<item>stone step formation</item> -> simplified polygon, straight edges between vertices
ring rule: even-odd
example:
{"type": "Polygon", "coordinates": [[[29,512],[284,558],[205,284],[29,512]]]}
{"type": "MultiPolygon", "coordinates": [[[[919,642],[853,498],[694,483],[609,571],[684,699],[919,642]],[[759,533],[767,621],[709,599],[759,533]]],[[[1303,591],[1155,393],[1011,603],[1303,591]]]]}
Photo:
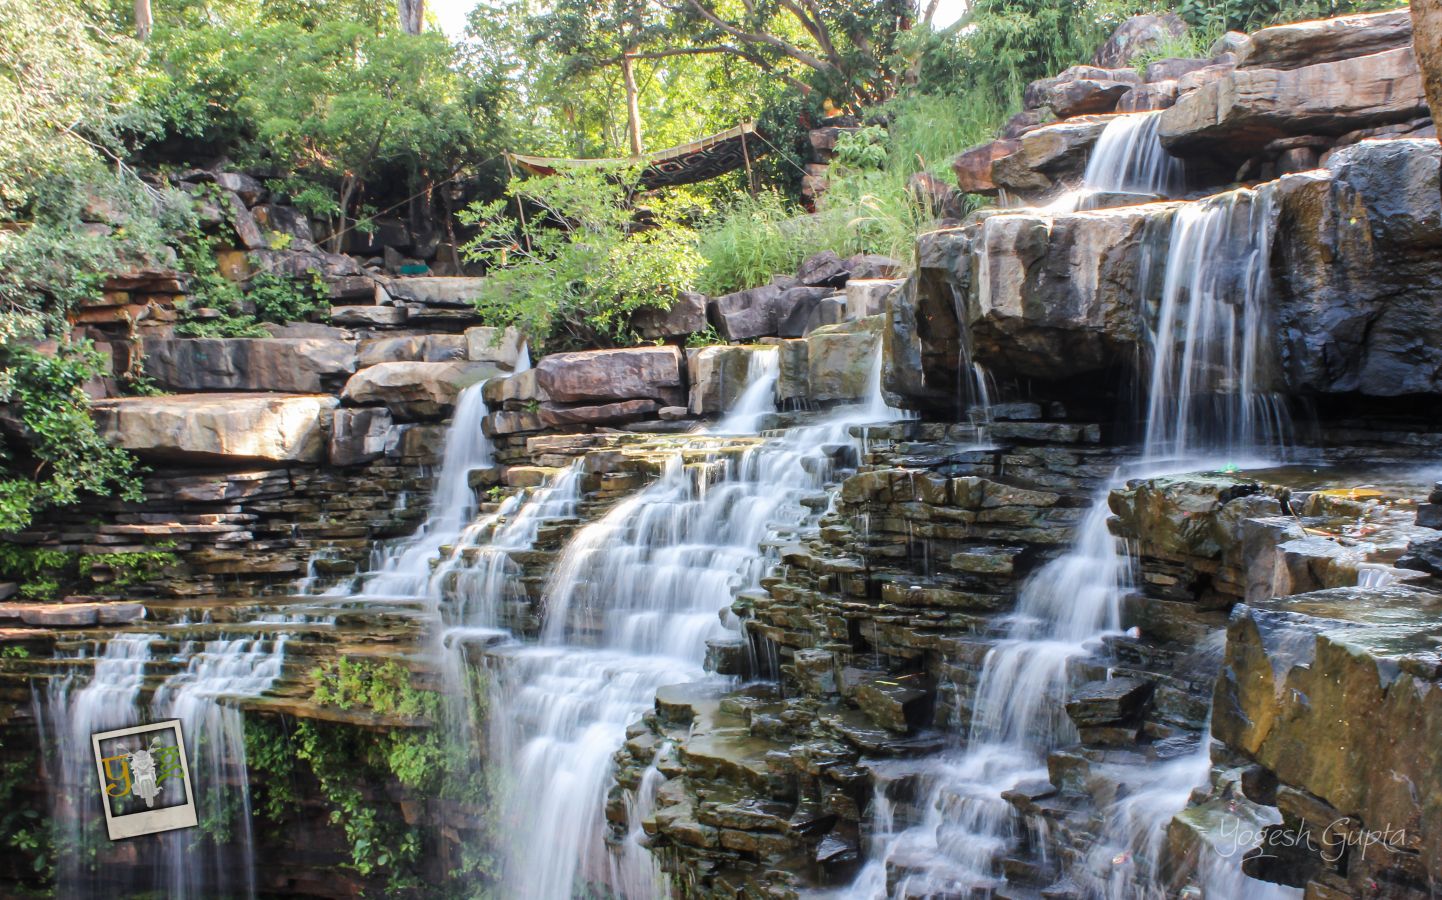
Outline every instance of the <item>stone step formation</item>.
{"type": "MultiPolygon", "coordinates": [[[[12,796],[69,831],[56,859],[57,892],[354,896],[449,882],[503,896],[912,897],[1431,897],[1442,883],[1442,723],[1439,354],[1439,154],[1403,10],[1226,35],[1206,59],[1153,61],[1139,72],[1126,53],[1138,32],[1172,27],[1157,16],[1130,21],[1089,65],[1037,82],[1004,135],[956,160],[959,188],[1008,201],[918,238],[915,263],[821,255],[759,288],[639,314],[634,327],[658,346],[528,357],[516,332],[481,327],[468,309],[484,278],[397,277],[347,257],[242,244],[245,265],[284,267],[297,252],[322,259],[337,300],[330,324],[282,326],[271,339],[176,339],[157,314],[132,346],[167,395],[98,401],[103,429],[149,464],[145,499],[62,513],[19,537],[30,545],[90,554],[92,593],[44,603],[13,595],[0,600],[0,746],[7,763],[45,767],[12,796]],[[173,845],[93,843],[76,750],[92,725],[173,712],[185,720],[210,779],[187,873],[173,845]],[[114,557],[160,549],[164,571],[135,573],[114,557]],[[729,344],[683,347],[709,325],[729,344]]],[[[165,273],[132,274],[77,324],[101,331],[127,303],[155,310],[186,287],[165,273]]],[[[239,220],[290,221],[248,182],[228,178],[239,220]]]]}

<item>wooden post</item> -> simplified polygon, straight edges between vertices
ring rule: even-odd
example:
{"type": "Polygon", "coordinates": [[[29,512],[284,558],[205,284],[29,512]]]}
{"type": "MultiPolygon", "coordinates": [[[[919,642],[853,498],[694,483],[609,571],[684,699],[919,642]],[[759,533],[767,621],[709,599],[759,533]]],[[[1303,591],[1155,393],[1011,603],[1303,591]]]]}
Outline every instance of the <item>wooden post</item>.
{"type": "Polygon", "coordinates": [[[644,154],[642,139],[638,94],[633,70],[631,53],[627,52],[622,55],[621,62],[624,86],[626,94],[630,151],[632,157],[639,158],[644,154]]]}
{"type": "Polygon", "coordinates": [[[743,153],[743,157],[748,185],[748,193],[754,198],[757,193],[757,188],[754,177],[746,139],[749,122],[743,122],[741,129],[741,145],[743,153]]]}
{"type": "Polygon", "coordinates": [[[151,34],[153,26],[153,20],[150,0],[134,0],[135,26],[138,39],[142,41],[147,41],[151,34]]]}

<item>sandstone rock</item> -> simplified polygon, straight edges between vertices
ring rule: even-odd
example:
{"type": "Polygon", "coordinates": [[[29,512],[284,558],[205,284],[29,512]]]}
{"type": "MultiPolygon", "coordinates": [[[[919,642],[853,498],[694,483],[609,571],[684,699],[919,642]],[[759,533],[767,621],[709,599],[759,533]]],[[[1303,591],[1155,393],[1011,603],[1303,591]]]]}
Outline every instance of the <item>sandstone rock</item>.
{"type": "Polygon", "coordinates": [[[269,243],[256,220],[239,197],[231,192],[223,195],[228,207],[229,218],[233,229],[242,247],[248,250],[260,250],[269,248],[269,243]]]}
{"type": "Polygon", "coordinates": [[[1094,66],[1113,68],[1130,66],[1135,59],[1172,39],[1185,35],[1187,28],[1185,21],[1173,12],[1163,15],[1140,15],[1131,17],[1121,24],[1096,52],[1092,61],[1094,66]]]}
{"type": "Polygon", "coordinates": [[[1365,56],[1286,70],[1259,68],[1238,69],[1191,92],[1183,92],[1174,106],[1163,112],[1157,133],[1164,145],[1176,155],[1219,154],[1228,159],[1245,159],[1277,138],[1305,134],[1341,134],[1359,128],[1402,121],[1424,114],[1426,108],[1420,74],[1410,47],[1365,56]]]}
{"type": "Polygon", "coordinates": [[[891,731],[905,733],[926,724],[930,694],[929,686],[925,677],[921,675],[908,675],[891,678],[875,678],[862,683],[855,689],[854,698],[857,704],[874,723],[891,731]]]}
{"type": "Polygon", "coordinates": [[[1070,120],[1043,126],[1029,132],[1020,138],[1018,151],[993,162],[992,177],[995,185],[1030,196],[1040,196],[1059,187],[1062,183],[1079,180],[1094,145],[1106,125],[1106,117],[1080,117],[1070,120]]]}
{"type": "Polygon", "coordinates": [[[1428,105],[1433,112],[1434,121],[1438,118],[1436,110],[1442,109],[1442,3],[1437,0],[1415,0],[1410,5],[1414,34],[1413,48],[1422,73],[1428,105]]]}
{"type": "Polygon", "coordinates": [[[361,409],[333,409],[327,457],[332,465],[341,466],[359,465],[373,461],[384,455],[393,420],[389,410],[382,408],[365,408],[361,409]]]}
{"type": "Polygon", "coordinates": [[[358,367],[363,368],[387,362],[443,362],[467,358],[465,337],[457,335],[416,335],[412,336],[363,340],[359,343],[358,367]]]}
{"type": "Polygon", "coordinates": [[[956,176],[958,188],[964,192],[984,194],[994,194],[997,190],[997,186],[992,177],[992,166],[994,162],[1017,151],[1021,147],[1016,139],[999,139],[966,150],[953,159],[951,166],[956,176]]]}
{"type": "Polygon", "coordinates": [[[221,189],[236,194],[248,206],[252,206],[260,202],[268,193],[259,180],[243,173],[231,172],[214,173],[213,180],[221,189]]]}
{"type": "Polygon", "coordinates": [[[733,293],[710,299],[708,306],[708,315],[712,324],[723,339],[729,341],[750,340],[759,337],[775,335],[778,325],[775,305],[782,290],[773,284],[733,293]]]}
{"type": "Polygon", "coordinates": [[[534,368],[506,376],[501,376],[488,380],[483,388],[484,398],[493,409],[505,404],[529,404],[547,401],[551,398],[539,385],[537,372],[534,368]]]}
{"type": "Polygon", "coordinates": [[[807,397],[815,403],[854,402],[865,398],[870,388],[870,376],[877,352],[880,323],[879,316],[817,329],[805,338],[807,348],[807,397]]]}
{"type": "Polygon", "coordinates": [[[847,261],[840,259],[833,251],[824,251],[808,258],[802,263],[796,275],[801,285],[809,287],[826,287],[839,288],[851,277],[850,267],[847,261]]]}
{"type": "MultiPolygon", "coordinates": [[[[1059,118],[1064,119],[1081,115],[1113,112],[1120,98],[1139,82],[1131,80],[1120,81],[1114,80],[1073,79],[1060,82],[1047,89],[1045,103],[1059,118]]],[[[1128,72],[1135,78],[1135,72],[1128,72]]]]}
{"type": "Polygon", "coordinates": [[[1134,87],[1118,100],[1116,111],[1120,113],[1155,111],[1168,108],[1175,103],[1178,93],[1177,81],[1159,81],[1134,87]]]}
{"type": "Polygon", "coordinates": [[[180,394],[167,396],[124,398],[96,401],[92,406],[98,428],[111,443],[135,452],[145,459],[202,463],[243,461],[263,463],[320,462],[325,450],[325,425],[338,402],[334,397],[304,395],[180,394]]]}
{"type": "Polygon", "coordinates": [[[385,362],[360,370],[345,385],[341,398],[347,405],[385,405],[397,421],[413,421],[442,418],[449,414],[461,390],[470,385],[498,374],[499,370],[491,364],[459,361],[455,362],[385,362]]]}
{"type": "Polygon", "coordinates": [[[640,336],[648,340],[679,338],[703,331],[707,324],[707,299],[705,295],[693,292],[682,292],[668,309],[644,308],[636,311],[632,318],[632,325],[640,336]]]}
{"type": "Polygon", "coordinates": [[[405,324],[407,317],[406,308],[390,306],[333,306],[330,311],[331,321],[338,325],[357,327],[395,327],[405,324]]]}
{"type": "Polygon", "coordinates": [[[251,211],[257,223],[267,232],[288,235],[295,241],[310,245],[314,245],[314,235],[307,217],[295,207],[275,204],[262,204],[254,207],[251,211]]]}
{"type": "Polygon", "coordinates": [[[555,354],[545,357],[536,365],[538,383],[554,402],[561,404],[584,402],[604,402],[633,399],[653,399],[669,405],[679,405],[683,387],[681,351],[677,347],[661,346],[555,354]]]}
{"type": "Polygon", "coordinates": [[[1407,9],[1399,9],[1386,12],[1356,15],[1273,26],[1251,33],[1249,41],[1237,49],[1237,67],[1245,68],[1291,69],[1365,56],[1412,46],[1412,21],[1407,9]]]}
{"type": "Polygon", "coordinates": [[[1168,58],[1155,61],[1147,65],[1143,74],[1143,81],[1148,84],[1158,82],[1170,81],[1174,82],[1185,75],[1206,67],[1212,64],[1211,60],[1190,58],[1168,58]]]}
{"type": "Polygon", "coordinates": [[[362,274],[360,267],[352,257],[319,250],[282,250],[271,249],[267,250],[252,250],[248,255],[251,264],[257,271],[271,274],[296,278],[309,278],[315,272],[325,277],[358,276],[362,274]]]}
{"type": "Polygon", "coordinates": [[[746,388],[750,371],[757,354],[777,352],[771,348],[748,346],[710,346],[686,350],[690,386],[688,408],[692,415],[714,416],[726,412],[739,398],[746,388]]]}
{"type": "Polygon", "coordinates": [[[636,399],[596,405],[560,405],[552,403],[542,403],[539,409],[539,418],[543,427],[553,428],[571,425],[617,425],[637,421],[654,415],[661,407],[657,401],[648,399],[636,399]]]}
{"type": "Polygon", "coordinates": [[[402,277],[391,279],[384,284],[392,297],[401,302],[421,303],[430,306],[441,306],[469,308],[484,295],[486,279],[479,277],[402,277]]]}
{"type": "Polygon", "coordinates": [[[353,331],[333,325],[310,322],[291,322],[282,324],[274,323],[266,323],[261,326],[274,338],[303,339],[315,339],[339,341],[353,341],[356,335],[353,331]]]}
{"type": "Polygon", "coordinates": [[[1442,269],[1437,254],[1442,245],[1442,197],[1439,193],[1439,148],[1434,140],[1367,141],[1335,152],[1327,164],[1333,177],[1310,173],[1280,182],[1278,233],[1283,235],[1274,270],[1276,328],[1279,364],[1288,390],[1298,393],[1358,393],[1374,396],[1398,396],[1442,390],[1442,287],[1442,269]]]}
{"type": "Polygon", "coordinates": [[[490,437],[495,437],[539,431],[544,428],[538,411],[522,410],[504,410],[490,414],[483,420],[482,427],[485,434],[490,437]]]}
{"type": "Polygon", "coordinates": [[[1228,628],[1224,667],[1214,695],[1213,735],[1277,774],[1279,805],[1288,789],[1297,789],[1357,819],[1360,828],[1405,830],[1408,851],[1418,853],[1419,869],[1434,881],[1442,877],[1442,810],[1431,800],[1442,787],[1442,743],[1436,732],[1442,717],[1442,693],[1436,689],[1442,666],[1437,650],[1442,597],[1416,587],[1393,587],[1377,589],[1344,588],[1240,607],[1228,628]]]}
{"type": "Polygon", "coordinates": [[[287,393],[317,393],[337,389],[357,367],[355,344],[347,341],[314,339],[256,338],[214,339],[147,339],[143,341],[144,371],[160,388],[180,392],[213,391],[271,391],[287,393]]]}
{"type": "Polygon", "coordinates": [[[905,282],[901,279],[875,279],[859,280],[855,279],[847,283],[845,296],[846,312],[846,319],[852,320],[879,315],[885,312],[887,298],[905,282]]]}
{"type": "Polygon", "coordinates": [[[483,326],[466,329],[464,333],[466,349],[466,357],[473,362],[482,362],[491,363],[505,370],[515,369],[526,346],[525,338],[517,328],[509,327],[504,329],[483,326]]]}

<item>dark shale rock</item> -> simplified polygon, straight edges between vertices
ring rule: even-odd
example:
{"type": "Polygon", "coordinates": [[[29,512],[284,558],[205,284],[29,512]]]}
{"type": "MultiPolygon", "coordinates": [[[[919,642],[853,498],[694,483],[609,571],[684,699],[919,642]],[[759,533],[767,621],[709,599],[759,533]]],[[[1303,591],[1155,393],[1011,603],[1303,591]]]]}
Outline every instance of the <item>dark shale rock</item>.
{"type": "Polygon", "coordinates": [[[707,299],[705,295],[693,292],[680,293],[668,308],[662,309],[648,307],[636,311],[632,318],[632,325],[640,336],[648,340],[682,338],[704,330],[707,324],[707,299]]]}
{"type": "Polygon", "coordinates": [[[1142,711],[1150,697],[1154,686],[1152,682],[1130,677],[1119,677],[1101,681],[1090,682],[1076,688],[1067,699],[1065,706],[1068,715],[1078,727],[1087,727],[1111,725],[1135,719],[1142,711]]]}
{"type": "Polygon", "coordinates": [[[783,289],[773,284],[720,296],[712,299],[708,302],[708,317],[720,336],[726,341],[739,341],[775,335],[778,327],[776,304],[783,289]]]}

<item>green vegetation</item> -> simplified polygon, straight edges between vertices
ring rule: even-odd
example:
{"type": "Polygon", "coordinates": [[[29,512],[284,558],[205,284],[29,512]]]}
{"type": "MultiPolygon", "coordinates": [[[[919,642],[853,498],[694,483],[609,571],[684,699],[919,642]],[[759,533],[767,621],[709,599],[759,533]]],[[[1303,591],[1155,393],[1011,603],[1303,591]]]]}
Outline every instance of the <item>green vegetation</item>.
{"type": "Polygon", "coordinates": [[[508,198],[472,205],[461,218],[479,232],[465,247],[467,258],[488,265],[490,292],[477,306],[490,325],[517,325],[530,334],[543,337],[546,349],[604,346],[635,342],[629,331],[630,314],[639,308],[667,306],[677,294],[693,283],[700,268],[693,231],[685,225],[688,210],[685,196],[648,195],[638,209],[631,191],[639,173],[634,167],[621,166],[568,171],[555,177],[532,179],[514,184],[508,198]],[[517,225],[511,213],[518,206],[531,209],[524,224],[517,225]]]}
{"type": "Polygon", "coordinates": [[[91,554],[44,548],[32,548],[0,543],[0,580],[18,582],[20,595],[25,599],[39,601],[56,599],[63,592],[95,594],[117,594],[156,581],[180,561],[169,548],[172,544],[159,544],[155,549],[142,551],[121,551],[91,554]]]}

